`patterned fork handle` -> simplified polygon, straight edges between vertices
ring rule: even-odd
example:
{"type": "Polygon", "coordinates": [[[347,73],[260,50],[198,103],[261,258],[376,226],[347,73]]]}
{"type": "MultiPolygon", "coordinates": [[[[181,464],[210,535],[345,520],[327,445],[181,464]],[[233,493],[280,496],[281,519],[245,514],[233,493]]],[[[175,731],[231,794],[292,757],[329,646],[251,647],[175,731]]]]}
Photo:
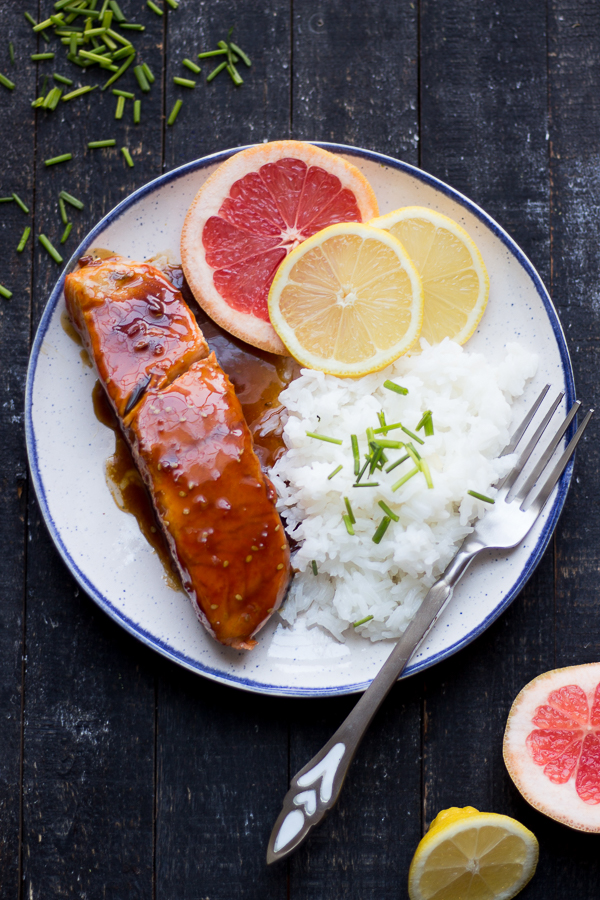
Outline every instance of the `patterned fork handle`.
{"type": "Polygon", "coordinates": [[[487,547],[475,539],[468,538],[441,578],[430,589],[417,613],[376,677],[341,726],[324,746],[294,777],[283,802],[283,807],[273,829],[267,851],[267,864],[286,858],[301,844],[312,829],[336,803],[348,769],[359,745],[374,715],[407,664],[415,649],[426,635],[452,595],[454,587],[476,554],[487,547]]]}

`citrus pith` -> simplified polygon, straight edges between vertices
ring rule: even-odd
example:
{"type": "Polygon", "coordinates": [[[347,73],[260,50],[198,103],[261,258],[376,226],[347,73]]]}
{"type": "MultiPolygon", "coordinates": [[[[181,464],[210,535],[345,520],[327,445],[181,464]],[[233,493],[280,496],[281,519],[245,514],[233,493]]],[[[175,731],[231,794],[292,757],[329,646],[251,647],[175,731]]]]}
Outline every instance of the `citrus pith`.
{"type": "Polygon", "coordinates": [[[359,223],[331,225],[308,239],[291,252],[276,274],[269,295],[269,312],[272,324],[292,356],[308,367],[336,375],[357,377],[383,368],[409,349],[419,337],[423,308],[423,294],[419,276],[399,241],[387,233],[359,223]]]}
{"type": "Polygon", "coordinates": [[[489,280],[484,262],[479,249],[464,228],[448,217],[428,208],[414,206],[400,209],[370,221],[370,225],[388,231],[400,240],[413,262],[422,280],[425,303],[421,336],[431,344],[440,343],[446,336],[462,345],[472,336],[485,310],[489,293],[489,280]]]}
{"type": "Polygon", "coordinates": [[[268,292],[277,268],[293,248],[319,230],[334,223],[349,221],[364,222],[378,214],[377,201],[368,181],[357,168],[338,156],[308,143],[295,141],[276,141],[242,150],[220,165],[198,192],[187,214],[182,231],[181,256],[186,278],[198,302],[217,323],[237,337],[265,350],[285,355],[286,350],[269,322],[267,303],[268,292]]]}

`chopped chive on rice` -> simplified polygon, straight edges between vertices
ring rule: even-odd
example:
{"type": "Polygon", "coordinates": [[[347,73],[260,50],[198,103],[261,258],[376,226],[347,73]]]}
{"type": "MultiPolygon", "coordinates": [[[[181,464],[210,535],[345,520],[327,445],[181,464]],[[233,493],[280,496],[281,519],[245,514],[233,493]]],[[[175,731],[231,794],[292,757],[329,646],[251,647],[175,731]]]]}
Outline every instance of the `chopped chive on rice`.
{"type": "Polygon", "coordinates": [[[88,149],[99,149],[101,148],[112,147],[116,145],[116,139],[108,139],[102,140],[88,142],[88,149]]]}
{"type": "Polygon", "coordinates": [[[175,103],[167,121],[167,125],[171,126],[175,123],[183,102],[180,98],[175,103]]]}
{"type": "Polygon", "coordinates": [[[0,296],[4,297],[5,299],[9,299],[12,297],[13,293],[7,288],[0,284],[0,296]]]}
{"type": "Polygon", "coordinates": [[[41,244],[55,262],[59,264],[63,262],[63,257],[59,253],[54,247],[50,241],[44,234],[38,235],[38,239],[41,244]]]}
{"type": "Polygon", "coordinates": [[[360,458],[357,435],[353,434],[351,436],[351,443],[353,455],[354,465],[354,474],[358,476],[360,469],[360,458]]]}
{"type": "Polygon", "coordinates": [[[68,203],[76,208],[80,210],[84,210],[84,203],[73,196],[69,193],[65,191],[61,191],[59,196],[68,203]]]}
{"type": "Polygon", "coordinates": [[[45,160],[45,166],[49,166],[57,164],[68,161],[72,159],[72,153],[66,153],[55,157],[45,160]]]}
{"type": "Polygon", "coordinates": [[[376,530],[372,538],[372,542],[378,544],[380,543],[391,522],[391,517],[385,515],[376,530]]]}
{"type": "Polygon", "coordinates": [[[342,519],[345,525],[347,531],[349,535],[354,536],[355,532],[354,531],[353,524],[348,514],[343,514],[342,519]]]}
{"type": "Polygon", "coordinates": [[[471,496],[482,501],[490,504],[494,504],[495,500],[487,496],[473,490],[469,490],[467,493],[471,496]]]}
{"type": "Polygon", "coordinates": [[[380,483],[378,482],[365,482],[361,483],[355,483],[351,486],[356,488],[361,487],[378,487],[380,483]]]}
{"type": "Polygon", "coordinates": [[[315,560],[311,560],[311,566],[314,577],[318,575],[318,571],[317,564],[315,560]]]}
{"type": "Polygon", "coordinates": [[[370,621],[374,618],[373,615],[369,615],[359,620],[353,623],[352,622],[352,627],[355,628],[365,624],[370,621]]]}
{"type": "Polygon", "coordinates": [[[356,523],[356,519],[352,509],[350,501],[348,497],[344,497],[344,501],[348,516],[349,516],[351,521],[353,525],[356,523]]]}
{"type": "Polygon", "coordinates": [[[428,489],[433,489],[433,483],[428,463],[425,459],[421,458],[420,463],[420,467],[426,481],[428,489]]]}
{"type": "Polygon", "coordinates": [[[402,395],[406,395],[409,393],[407,388],[401,386],[396,384],[390,380],[385,380],[382,386],[387,389],[402,395]]]}
{"type": "Polygon", "coordinates": [[[17,194],[13,192],[12,197],[17,204],[24,213],[29,214],[29,209],[26,205],[17,194]]]}
{"type": "Polygon", "coordinates": [[[397,490],[407,482],[419,472],[421,471],[419,466],[415,466],[415,467],[402,477],[394,484],[392,485],[391,489],[394,493],[397,490]]]}
{"type": "Polygon", "coordinates": [[[388,473],[397,467],[410,458],[409,454],[406,454],[386,468],[386,473],[388,473]]]}
{"type": "Polygon", "coordinates": [[[382,500],[378,501],[378,505],[389,518],[396,522],[399,521],[399,516],[391,510],[391,508],[382,500]]]}
{"type": "Polygon", "coordinates": [[[322,441],[340,445],[344,444],[342,440],[311,432],[306,431],[306,435],[311,438],[317,439],[322,441]]]}
{"type": "Polygon", "coordinates": [[[401,428],[406,434],[414,440],[415,440],[420,444],[424,444],[424,441],[417,435],[402,425],[401,428]]]}
{"type": "Polygon", "coordinates": [[[337,474],[342,470],[343,466],[341,464],[335,469],[327,476],[328,480],[330,480],[337,474]]]}
{"type": "Polygon", "coordinates": [[[17,252],[20,253],[24,250],[30,234],[31,232],[31,227],[26,225],[22,236],[17,247],[17,252]]]}
{"type": "Polygon", "coordinates": [[[123,147],[122,146],[121,151],[129,167],[133,167],[134,163],[129,150],[127,147],[123,147]]]}

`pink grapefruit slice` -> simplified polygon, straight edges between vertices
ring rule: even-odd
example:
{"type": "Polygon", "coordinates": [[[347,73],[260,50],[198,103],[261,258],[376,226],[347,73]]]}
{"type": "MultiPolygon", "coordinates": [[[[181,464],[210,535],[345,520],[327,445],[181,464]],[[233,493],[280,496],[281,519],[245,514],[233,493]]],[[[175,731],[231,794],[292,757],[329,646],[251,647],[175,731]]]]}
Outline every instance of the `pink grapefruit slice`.
{"type": "Polygon", "coordinates": [[[267,303],[270,286],[281,263],[293,248],[327,226],[343,222],[365,222],[378,215],[377,201],[369,182],[356,167],[336,155],[307,143],[294,141],[277,141],[256,146],[235,154],[212,174],[197,194],[187,214],[182,231],[181,254],[185,276],[196,299],[212,319],[235,336],[259,348],[283,355],[288,352],[270,323],[267,303]]]}
{"type": "Polygon", "coordinates": [[[509,773],[517,788],[530,804],[552,818],[574,829],[590,832],[600,832],[600,662],[552,670],[542,674],[526,685],[517,697],[510,711],[504,739],[504,758],[509,773]]]}

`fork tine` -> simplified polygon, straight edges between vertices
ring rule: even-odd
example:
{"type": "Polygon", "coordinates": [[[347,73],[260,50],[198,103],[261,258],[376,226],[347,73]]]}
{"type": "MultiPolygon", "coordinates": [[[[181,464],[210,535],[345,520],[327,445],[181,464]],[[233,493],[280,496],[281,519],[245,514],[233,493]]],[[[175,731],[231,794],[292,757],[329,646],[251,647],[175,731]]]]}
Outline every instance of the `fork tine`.
{"type": "Polygon", "coordinates": [[[543,508],[571,457],[595,410],[590,410],[585,417],[571,441],[551,471],[544,484],[539,487],[537,494],[530,495],[523,500],[520,509],[525,510],[535,504],[538,513],[543,508]]]}
{"type": "Polygon", "coordinates": [[[546,414],[527,445],[521,452],[513,468],[509,473],[501,484],[501,486],[510,489],[520,474],[523,468],[529,459],[558,406],[564,397],[564,392],[560,392],[553,402],[549,410],[546,414]]]}
{"type": "Polygon", "coordinates": [[[551,385],[546,384],[530,409],[527,413],[523,420],[513,434],[509,443],[502,452],[501,457],[513,453],[547,393],[551,385]]]}
{"type": "MultiPolygon", "coordinates": [[[[548,447],[519,491],[516,495],[516,499],[523,500],[529,493],[536,483],[539,477],[552,457],[558,445],[578,411],[581,405],[581,401],[576,401],[573,405],[564,421],[553,437],[548,447]]],[[[508,503],[512,499],[510,490],[506,499],[508,503]]]]}

